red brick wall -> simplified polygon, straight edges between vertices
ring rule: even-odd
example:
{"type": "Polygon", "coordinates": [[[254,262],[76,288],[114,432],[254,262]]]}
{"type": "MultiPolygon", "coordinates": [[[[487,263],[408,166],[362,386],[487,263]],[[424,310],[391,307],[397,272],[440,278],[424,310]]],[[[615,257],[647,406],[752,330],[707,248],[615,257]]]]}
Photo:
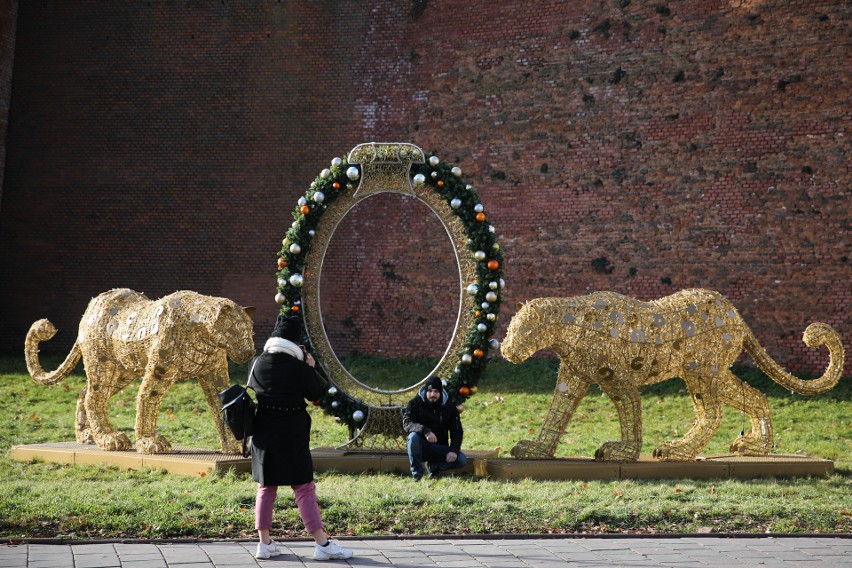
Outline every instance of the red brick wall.
{"type": "MultiPolygon", "coordinates": [[[[479,191],[505,249],[507,289],[501,323],[507,325],[515,302],[546,295],[568,296],[607,288],[649,300],[693,285],[719,290],[733,300],[768,351],[790,370],[819,372],[827,357],[802,345],[801,333],[811,320],[835,325],[851,346],[849,165],[850,79],[847,43],[851,4],[837,1],[569,2],[469,2],[430,0],[421,14],[411,12],[415,2],[148,3],[117,1],[107,3],[47,1],[20,5],[3,203],[0,212],[0,348],[19,351],[29,323],[47,316],[61,329],[55,348],[67,348],[88,298],[111,287],[128,286],[156,297],[184,287],[258,306],[258,338],[268,333],[275,311],[275,257],[296,200],[330,159],[365,141],[410,141],[461,167],[479,191]]],[[[325,322],[338,349],[401,354],[442,351],[454,321],[455,302],[449,241],[415,204],[391,197],[346,217],[354,236],[336,238],[323,268],[325,322]]]]}
{"type": "Polygon", "coordinates": [[[12,73],[14,57],[15,35],[17,12],[17,0],[0,0],[0,207],[2,207],[3,184],[6,149],[6,135],[8,124],[8,116],[10,100],[12,73]]]}

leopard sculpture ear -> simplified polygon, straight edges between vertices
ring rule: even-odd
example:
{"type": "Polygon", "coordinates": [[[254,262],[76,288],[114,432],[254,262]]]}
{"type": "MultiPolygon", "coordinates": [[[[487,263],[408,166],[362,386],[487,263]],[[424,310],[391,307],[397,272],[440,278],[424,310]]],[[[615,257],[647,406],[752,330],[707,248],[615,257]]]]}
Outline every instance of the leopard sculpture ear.
{"type": "Polygon", "coordinates": [[[253,320],[256,312],[256,307],[254,306],[244,306],[243,309],[249,317],[249,318],[253,320]]]}

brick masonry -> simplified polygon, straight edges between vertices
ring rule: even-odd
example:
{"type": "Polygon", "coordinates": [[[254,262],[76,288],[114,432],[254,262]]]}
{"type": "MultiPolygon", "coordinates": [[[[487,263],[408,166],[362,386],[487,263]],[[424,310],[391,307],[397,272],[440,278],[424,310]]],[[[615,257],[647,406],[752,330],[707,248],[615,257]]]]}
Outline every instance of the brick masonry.
{"type": "MultiPolygon", "coordinates": [[[[848,33],[852,4],[832,1],[683,1],[467,2],[246,2],[20,2],[11,93],[1,101],[10,107],[0,225],[0,349],[20,353],[27,327],[42,316],[50,318],[61,332],[44,350],[66,351],[89,298],[112,287],[130,287],[156,297],[185,288],[258,306],[257,337],[272,329],[276,254],[296,201],[323,167],[362,141],[410,141],[461,167],[479,191],[505,251],[507,288],[500,322],[504,331],[516,302],[535,297],[612,290],[649,300],[693,286],[717,289],[733,300],[770,354],[793,372],[820,372],[828,357],[805,348],[800,335],[811,320],[834,324],[850,347],[850,100],[848,33]]],[[[344,219],[323,266],[324,321],[339,352],[441,355],[453,327],[458,301],[451,247],[437,220],[413,199],[374,197],[344,219]]],[[[0,72],[11,65],[4,49],[0,72]]],[[[11,37],[4,20],[0,42],[11,37]]]]}

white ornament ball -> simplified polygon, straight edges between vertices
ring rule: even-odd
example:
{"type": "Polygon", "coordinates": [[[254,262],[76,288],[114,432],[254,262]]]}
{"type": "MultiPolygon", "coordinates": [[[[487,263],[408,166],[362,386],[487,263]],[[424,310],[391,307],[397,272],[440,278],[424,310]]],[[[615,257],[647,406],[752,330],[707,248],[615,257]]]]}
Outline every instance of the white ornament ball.
{"type": "Polygon", "coordinates": [[[298,221],[293,221],[293,223],[291,223],[291,227],[293,228],[297,228],[298,226],[298,221]]]}
{"type": "Polygon", "coordinates": [[[281,293],[277,293],[275,296],[275,302],[280,305],[282,305],[286,300],[286,299],[285,295],[281,293]]]}
{"type": "Polygon", "coordinates": [[[333,386],[328,389],[328,394],[332,396],[336,395],[337,393],[338,392],[336,387],[333,386]]]}
{"type": "Polygon", "coordinates": [[[431,174],[431,176],[434,180],[435,179],[438,177],[438,173],[433,171],[431,174]]]}
{"type": "Polygon", "coordinates": [[[497,350],[500,348],[500,342],[496,338],[492,338],[489,342],[490,349],[497,350]]]}
{"type": "Polygon", "coordinates": [[[303,206],[307,204],[307,199],[304,197],[300,197],[298,201],[298,205],[301,206],[303,206]]]}
{"type": "Polygon", "coordinates": [[[497,295],[495,292],[491,291],[486,294],[486,299],[488,302],[492,302],[492,303],[497,301],[497,295]]]}
{"type": "Polygon", "coordinates": [[[422,174],[417,173],[413,178],[413,183],[414,181],[415,185],[420,186],[424,184],[426,180],[425,176],[422,174]]]}
{"type": "Polygon", "coordinates": [[[455,198],[451,200],[450,204],[453,209],[457,209],[461,207],[462,203],[461,199],[455,198]]]}
{"type": "Polygon", "coordinates": [[[281,278],[280,277],[277,281],[279,285],[285,285],[287,281],[285,279],[281,278]]]}
{"type": "Polygon", "coordinates": [[[477,325],[477,327],[478,331],[483,333],[487,331],[487,325],[483,323],[481,323],[477,325]]]}
{"type": "Polygon", "coordinates": [[[325,199],[325,196],[323,192],[317,191],[314,195],[313,200],[317,203],[323,203],[325,199]]]}
{"type": "Polygon", "coordinates": [[[337,408],[339,407],[339,402],[337,401],[332,401],[331,406],[336,409],[337,408]]]}
{"type": "Polygon", "coordinates": [[[337,167],[341,165],[342,163],[342,159],[338,157],[335,157],[331,162],[332,167],[337,167]]]}
{"type": "Polygon", "coordinates": [[[500,289],[504,289],[505,287],[505,283],[504,279],[501,278],[499,282],[500,289]]]}
{"type": "Polygon", "coordinates": [[[488,231],[493,234],[496,230],[494,226],[489,224],[488,231]]]}
{"type": "Polygon", "coordinates": [[[469,184],[466,185],[466,189],[467,191],[471,191],[473,190],[473,186],[469,184]]]}
{"type": "Polygon", "coordinates": [[[471,284],[467,287],[467,291],[470,295],[474,295],[478,293],[478,286],[475,284],[471,284]]]}
{"type": "Polygon", "coordinates": [[[301,252],[301,248],[299,244],[295,243],[294,243],[290,245],[289,250],[291,254],[300,254],[301,252]]]}
{"type": "Polygon", "coordinates": [[[479,250],[474,253],[475,260],[480,261],[484,260],[487,256],[485,252],[480,250],[479,250]]]}
{"type": "Polygon", "coordinates": [[[451,173],[455,176],[457,177],[461,177],[462,173],[462,172],[461,168],[457,167],[453,167],[451,170],[451,173]]]}
{"type": "Polygon", "coordinates": [[[302,286],[303,282],[303,278],[301,274],[293,274],[289,279],[290,284],[296,287],[298,287],[302,286]]]}
{"type": "Polygon", "coordinates": [[[429,159],[429,164],[434,167],[434,166],[438,166],[440,162],[440,159],[436,156],[431,156],[429,159]]]}
{"type": "Polygon", "coordinates": [[[482,302],[481,307],[483,309],[487,309],[491,306],[490,305],[486,300],[486,302],[482,302]]]}
{"type": "Polygon", "coordinates": [[[354,412],[352,416],[354,421],[359,422],[363,421],[364,419],[364,413],[360,410],[358,410],[354,412]]]}
{"type": "Polygon", "coordinates": [[[472,361],[472,356],[469,354],[463,354],[461,358],[461,362],[464,364],[470,364],[472,361]]]}
{"type": "Polygon", "coordinates": [[[494,321],[497,319],[497,315],[493,313],[488,313],[486,316],[486,318],[490,321],[494,321]]]}
{"type": "Polygon", "coordinates": [[[348,168],[346,174],[349,179],[354,181],[358,179],[360,175],[360,173],[357,167],[351,166],[353,167],[348,168]]]}
{"type": "Polygon", "coordinates": [[[483,212],[484,210],[484,208],[482,204],[476,204],[474,208],[475,212],[483,212]]]}
{"type": "Polygon", "coordinates": [[[308,231],[309,236],[311,237],[315,236],[315,230],[312,229],[308,231]]]}
{"type": "Polygon", "coordinates": [[[489,283],[489,288],[492,290],[496,290],[499,286],[498,282],[494,281],[493,281],[489,283]]]}
{"type": "Polygon", "coordinates": [[[329,169],[323,169],[320,173],[320,177],[323,179],[327,179],[330,177],[331,173],[329,169]]]}

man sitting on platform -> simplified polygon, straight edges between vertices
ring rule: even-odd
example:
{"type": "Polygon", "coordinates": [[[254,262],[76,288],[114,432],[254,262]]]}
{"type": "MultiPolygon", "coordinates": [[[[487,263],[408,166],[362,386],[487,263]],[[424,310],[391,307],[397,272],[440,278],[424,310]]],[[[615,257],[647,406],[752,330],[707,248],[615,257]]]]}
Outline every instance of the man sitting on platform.
{"type": "Polygon", "coordinates": [[[455,405],[448,402],[449,396],[443,387],[441,379],[433,375],[428,378],[418,394],[409,403],[403,413],[403,427],[408,434],[407,449],[413,481],[420,481],[424,473],[423,461],[428,462],[430,477],[438,477],[443,470],[464,468],[468,458],[460,451],[463,435],[463,430],[458,410],[455,405]]]}

